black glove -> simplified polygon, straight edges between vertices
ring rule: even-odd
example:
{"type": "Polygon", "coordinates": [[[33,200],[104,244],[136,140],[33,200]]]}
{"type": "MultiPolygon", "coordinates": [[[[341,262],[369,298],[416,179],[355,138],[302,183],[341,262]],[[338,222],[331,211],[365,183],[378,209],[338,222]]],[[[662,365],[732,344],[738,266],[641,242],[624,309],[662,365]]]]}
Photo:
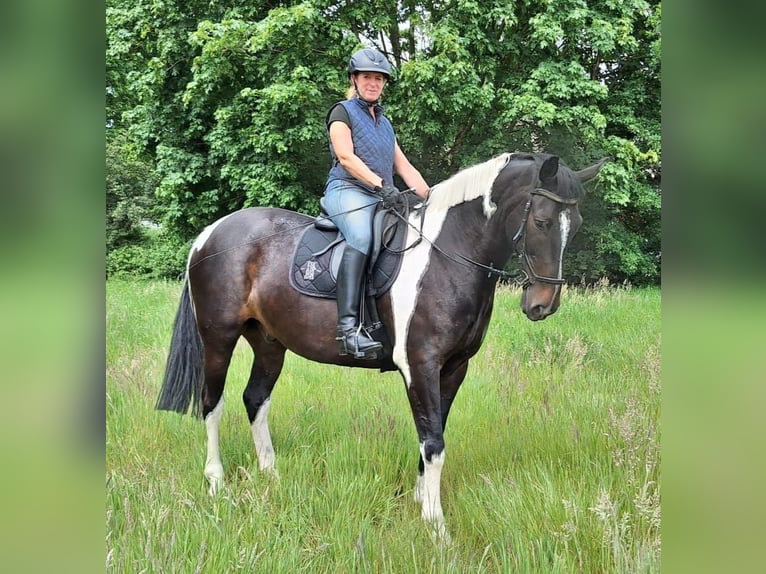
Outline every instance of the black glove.
{"type": "Polygon", "coordinates": [[[382,187],[379,186],[374,189],[382,199],[384,208],[394,208],[398,206],[402,198],[400,190],[396,187],[390,184],[386,184],[382,187]]]}
{"type": "Polygon", "coordinates": [[[383,187],[377,185],[375,188],[376,193],[382,198],[384,199],[392,195],[398,195],[400,192],[398,188],[393,185],[389,184],[384,184],[383,187]]]}

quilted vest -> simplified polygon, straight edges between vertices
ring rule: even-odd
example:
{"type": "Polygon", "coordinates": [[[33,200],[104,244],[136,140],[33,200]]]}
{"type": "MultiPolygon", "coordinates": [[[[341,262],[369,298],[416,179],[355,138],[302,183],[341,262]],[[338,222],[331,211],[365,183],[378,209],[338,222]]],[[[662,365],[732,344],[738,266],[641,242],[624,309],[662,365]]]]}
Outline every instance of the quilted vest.
{"type": "MultiPolygon", "coordinates": [[[[347,110],[351,124],[351,134],[355,153],[373,172],[381,177],[385,183],[393,184],[393,168],[395,145],[395,134],[392,125],[383,112],[383,108],[379,105],[375,106],[376,119],[369,113],[367,104],[356,98],[339,102],[347,110]]],[[[330,149],[333,165],[328,176],[328,182],[337,179],[351,181],[361,185],[361,183],[342,167],[338,160],[331,142],[330,149]]]]}

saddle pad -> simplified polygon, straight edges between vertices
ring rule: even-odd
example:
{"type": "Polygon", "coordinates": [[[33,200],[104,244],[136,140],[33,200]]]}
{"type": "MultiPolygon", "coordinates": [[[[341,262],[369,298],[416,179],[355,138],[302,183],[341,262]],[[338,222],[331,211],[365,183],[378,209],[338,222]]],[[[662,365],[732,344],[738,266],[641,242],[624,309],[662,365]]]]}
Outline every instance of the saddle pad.
{"type": "MultiPolygon", "coordinates": [[[[289,280],[292,287],[301,293],[311,296],[336,299],[336,280],[338,267],[346,241],[338,231],[327,232],[311,226],[304,231],[299,240],[294,253],[289,280]],[[328,247],[334,242],[338,242],[335,246],[328,247]]],[[[406,235],[406,225],[400,223],[395,219],[390,219],[380,233],[374,233],[375,241],[380,241],[379,254],[373,265],[372,274],[372,281],[367,281],[366,295],[376,298],[388,291],[398,274],[401,264],[401,251],[406,235]]]]}

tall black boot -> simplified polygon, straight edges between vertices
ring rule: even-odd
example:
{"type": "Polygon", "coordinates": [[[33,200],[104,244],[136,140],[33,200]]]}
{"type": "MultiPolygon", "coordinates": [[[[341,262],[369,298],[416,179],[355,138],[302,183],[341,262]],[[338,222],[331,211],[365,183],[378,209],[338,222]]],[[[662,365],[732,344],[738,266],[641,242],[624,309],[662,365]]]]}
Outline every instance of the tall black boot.
{"type": "Polygon", "coordinates": [[[368,337],[360,325],[360,305],[362,281],[367,259],[367,255],[346,245],[340,264],[337,281],[338,336],[340,355],[352,354],[357,359],[376,359],[378,351],[382,350],[382,344],[368,337]]]}

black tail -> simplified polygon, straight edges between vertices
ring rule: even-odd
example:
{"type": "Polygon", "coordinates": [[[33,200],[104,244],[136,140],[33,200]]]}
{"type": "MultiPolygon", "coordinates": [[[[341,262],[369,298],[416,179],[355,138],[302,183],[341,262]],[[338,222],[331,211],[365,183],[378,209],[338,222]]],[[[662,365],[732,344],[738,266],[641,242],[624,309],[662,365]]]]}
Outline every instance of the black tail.
{"type": "Polygon", "coordinates": [[[170,410],[185,414],[192,402],[192,415],[200,416],[200,398],[203,381],[203,350],[191,302],[187,278],[184,282],[181,298],[176,315],[163,383],[155,408],[159,410],[170,410]]]}

